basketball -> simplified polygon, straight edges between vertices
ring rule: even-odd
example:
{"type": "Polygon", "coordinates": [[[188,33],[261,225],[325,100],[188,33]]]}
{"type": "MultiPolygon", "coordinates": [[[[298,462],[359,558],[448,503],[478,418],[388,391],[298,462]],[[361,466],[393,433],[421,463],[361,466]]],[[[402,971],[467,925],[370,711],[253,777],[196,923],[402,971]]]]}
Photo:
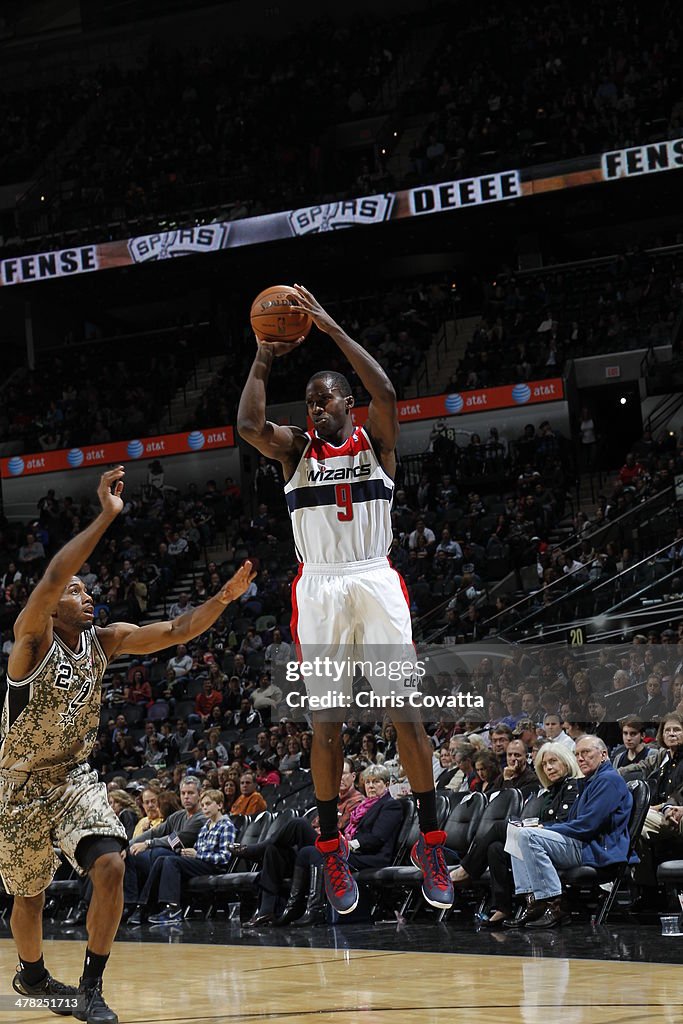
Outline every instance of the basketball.
{"type": "Polygon", "coordinates": [[[297,294],[291,287],[284,285],[270,286],[260,293],[254,300],[251,307],[250,318],[251,325],[258,337],[270,342],[284,341],[291,342],[308,335],[312,325],[311,317],[299,307],[297,294]]]}

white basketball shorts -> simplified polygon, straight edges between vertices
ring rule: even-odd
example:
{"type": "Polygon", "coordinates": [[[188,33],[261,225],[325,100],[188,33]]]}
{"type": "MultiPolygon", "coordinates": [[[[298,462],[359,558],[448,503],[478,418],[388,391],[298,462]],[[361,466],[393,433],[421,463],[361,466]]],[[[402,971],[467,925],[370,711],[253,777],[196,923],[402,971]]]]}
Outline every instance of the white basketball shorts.
{"type": "Polygon", "coordinates": [[[309,695],[321,695],[329,691],[331,685],[351,696],[354,670],[365,677],[374,691],[383,695],[404,692],[404,676],[413,676],[411,671],[403,672],[396,666],[415,659],[408,592],[404,580],[385,557],[361,562],[301,565],[292,587],[292,637],[301,663],[327,658],[336,663],[304,678],[309,695]]]}

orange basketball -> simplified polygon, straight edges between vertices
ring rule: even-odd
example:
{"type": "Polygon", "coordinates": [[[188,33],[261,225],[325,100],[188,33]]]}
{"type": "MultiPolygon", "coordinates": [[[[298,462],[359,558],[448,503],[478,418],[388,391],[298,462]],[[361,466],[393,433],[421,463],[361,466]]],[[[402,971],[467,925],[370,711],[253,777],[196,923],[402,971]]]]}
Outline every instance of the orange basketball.
{"type": "Polygon", "coordinates": [[[312,324],[310,316],[298,306],[298,298],[295,291],[287,285],[270,286],[260,293],[254,300],[251,307],[250,318],[251,325],[258,337],[270,342],[284,341],[289,343],[309,334],[312,324]]]}

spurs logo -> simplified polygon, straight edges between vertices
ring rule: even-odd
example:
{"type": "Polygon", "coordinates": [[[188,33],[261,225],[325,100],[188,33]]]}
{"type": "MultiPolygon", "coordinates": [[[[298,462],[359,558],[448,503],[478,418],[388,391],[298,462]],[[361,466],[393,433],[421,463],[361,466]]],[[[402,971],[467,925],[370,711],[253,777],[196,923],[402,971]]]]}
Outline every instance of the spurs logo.
{"type": "Polygon", "coordinates": [[[194,228],[182,229],[137,237],[129,241],[128,248],[134,262],[139,263],[220,250],[225,244],[229,230],[229,224],[219,223],[194,228]]]}
{"type": "Polygon", "coordinates": [[[320,233],[356,225],[379,223],[390,219],[394,198],[392,193],[385,194],[343,201],[295,210],[289,216],[290,224],[295,235],[303,235],[311,233],[320,233]]]}

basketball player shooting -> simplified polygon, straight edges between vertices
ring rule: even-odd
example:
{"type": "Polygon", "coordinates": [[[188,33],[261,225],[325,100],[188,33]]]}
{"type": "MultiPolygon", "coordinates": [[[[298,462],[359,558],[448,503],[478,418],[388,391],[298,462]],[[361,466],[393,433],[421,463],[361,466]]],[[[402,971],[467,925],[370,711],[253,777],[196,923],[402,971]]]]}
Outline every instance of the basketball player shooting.
{"type": "Polygon", "coordinates": [[[248,560],[213,598],[173,620],[139,626],[121,622],[103,628],[93,626],[94,603],[77,573],[123,508],[123,466],[104,473],[97,488],[101,509],[97,517],[54,556],[17,619],[8,667],[8,687],[0,727],[0,876],[8,893],[15,897],[10,925],[20,961],[12,986],[20,994],[41,999],[41,1004],[90,1024],[117,1024],[118,1018],[102,998],[102,976],[122,914],[126,832],[108,803],[106,789],[86,762],[99,728],[101,681],[108,662],[121,654],[144,655],[185,643],[207,630],[233,601],[245,591],[254,575],[248,560]],[[42,916],[45,892],[60,862],[53,848],[59,846],[78,873],[89,874],[94,889],[87,917],[88,944],[79,989],[54,980],[44,966],[42,951],[42,916]],[[76,1009],[62,1008],[78,996],[76,1009]]]}
{"type": "MultiPolygon", "coordinates": [[[[298,302],[320,330],[329,335],[352,366],[371,398],[365,427],[354,427],[351,412],[354,402],[348,380],[337,372],[319,371],[308,382],[305,399],[313,429],[310,433],[296,426],[277,425],[266,420],[266,388],[274,358],[286,356],[304,341],[268,342],[256,335],[257,352],[242,395],[238,413],[239,435],[267,457],[281,461],[286,482],[285,490],[300,567],[292,588],[292,637],[303,657],[308,651],[350,649],[362,659],[362,649],[412,650],[412,628],[404,581],[387,560],[392,537],[390,509],[393,496],[398,425],[395,389],[381,366],[362,346],[350,338],[303,285],[294,285],[298,302]]],[[[323,859],[326,894],[331,905],[340,915],[352,912],[358,904],[358,890],[348,866],[349,845],[337,828],[337,800],[343,763],[341,738],[344,711],[313,711],[313,740],[311,762],[321,832],[316,844],[323,859]]],[[[431,744],[417,715],[395,720],[402,761],[417,802],[421,834],[411,853],[412,863],[423,871],[423,897],[437,909],[452,906],[454,896],[443,852],[445,833],[438,829],[431,744]]],[[[306,678],[309,696],[321,696],[330,689],[329,679],[306,678]]]]}

